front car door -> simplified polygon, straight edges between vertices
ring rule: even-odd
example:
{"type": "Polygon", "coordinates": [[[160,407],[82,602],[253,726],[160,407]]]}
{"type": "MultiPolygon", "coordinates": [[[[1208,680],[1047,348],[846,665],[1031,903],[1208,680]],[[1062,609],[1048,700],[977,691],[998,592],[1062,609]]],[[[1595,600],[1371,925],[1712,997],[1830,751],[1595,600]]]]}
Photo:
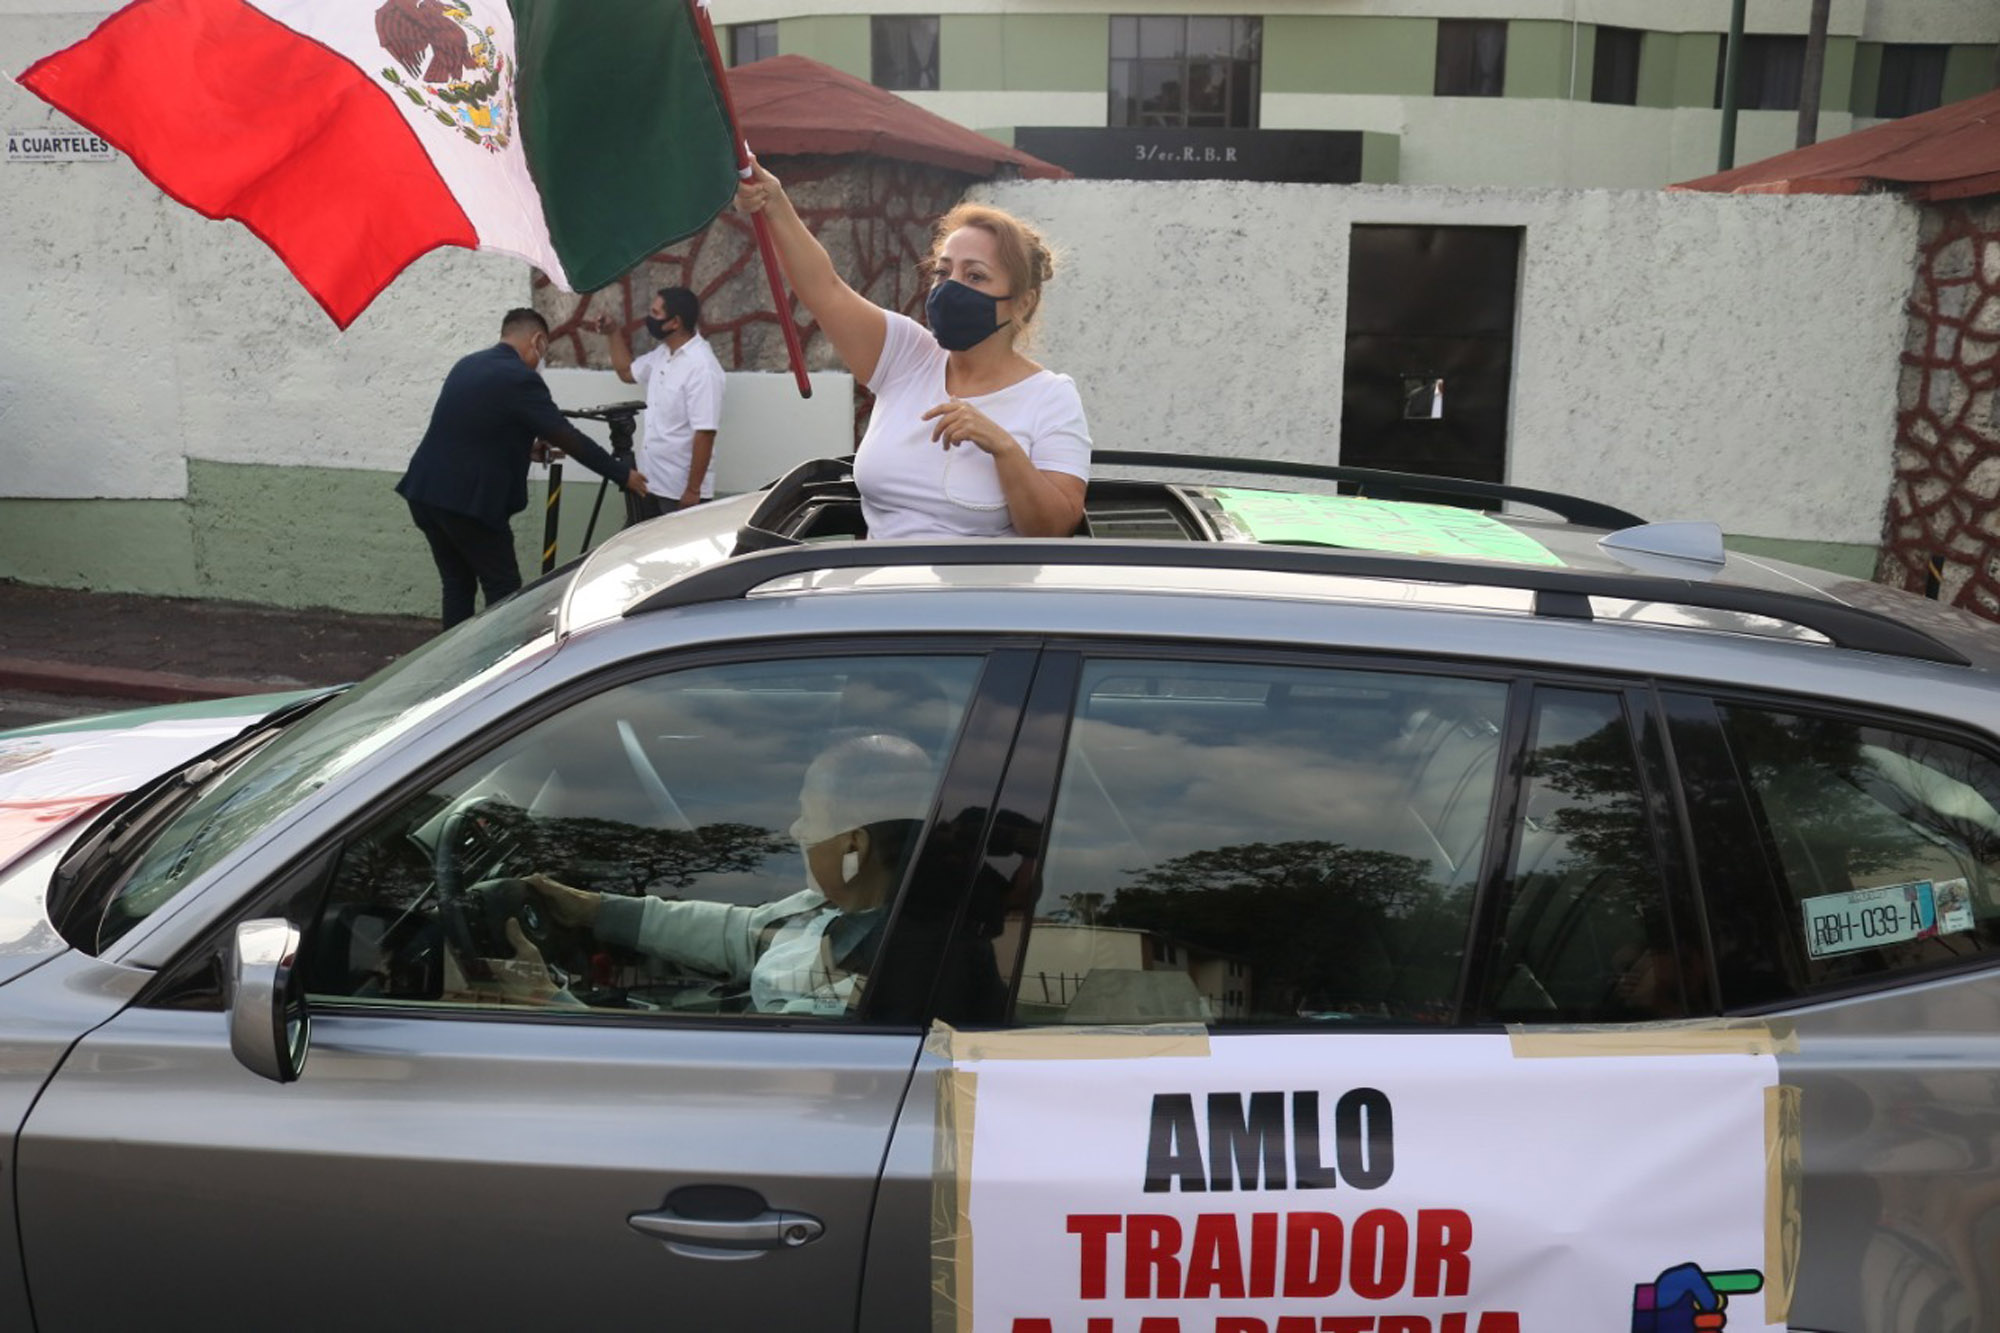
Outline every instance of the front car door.
{"type": "MultiPolygon", "coordinates": [[[[206,1318],[279,1317],[294,1327],[656,1325],[851,1329],[880,1164],[917,1056],[944,936],[970,864],[958,814],[987,806],[1032,666],[1032,653],[970,649],[863,654],[803,652],[676,667],[575,692],[501,729],[481,753],[430,768],[274,883],[244,891],[243,907],[73,1051],[28,1118],[15,1186],[37,1321],[51,1328],[192,1325],[206,1318]],[[261,1081],[230,1057],[214,960],[235,919],[284,913],[302,928],[314,1023],[310,1062],[296,1084],[261,1081]]],[[[958,966],[962,989],[982,984],[977,966],[958,966]]]]}

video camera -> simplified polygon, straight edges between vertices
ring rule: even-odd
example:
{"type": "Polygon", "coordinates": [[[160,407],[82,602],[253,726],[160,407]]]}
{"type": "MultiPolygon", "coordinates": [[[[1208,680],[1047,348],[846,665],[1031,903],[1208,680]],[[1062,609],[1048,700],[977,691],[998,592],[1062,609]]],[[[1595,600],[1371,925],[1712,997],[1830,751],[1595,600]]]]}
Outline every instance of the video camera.
{"type": "MultiPolygon", "coordinates": [[[[591,420],[607,424],[610,430],[612,456],[620,461],[635,466],[635,440],[638,418],[647,405],[642,401],[625,401],[578,409],[564,409],[562,415],[574,420],[591,420]]],[[[583,541],[584,549],[589,550],[609,480],[601,481],[583,541]]],[[[623,494],[625,509],[625,525],[630,526],[646,517],[639,509],[639,497],[626,490],[623,494]]],[[[555,520],[552,512],[549,521],[543,572],[552,567],[555,520]]]]}
{"type": "Polygon", "coordinates": [[[565,409],[563,415],[572,419],[585,419],[606,423],[610,428],[612,454],[624,461],[629,461],[633,455],[637,418],[647,405],[642,401],[627,401],[580,409],[565,409]]]}

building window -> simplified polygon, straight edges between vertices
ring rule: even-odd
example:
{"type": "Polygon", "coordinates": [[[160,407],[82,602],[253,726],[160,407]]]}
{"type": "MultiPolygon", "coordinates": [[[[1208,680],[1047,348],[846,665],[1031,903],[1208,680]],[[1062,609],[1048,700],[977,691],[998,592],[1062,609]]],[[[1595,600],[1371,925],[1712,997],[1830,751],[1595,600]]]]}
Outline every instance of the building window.
{"type": "Polygon", "coordinates": [[[1598,26],[1596,36],[1591,100],[1596,103],[1636,105],[1643,31],[1626,28],[1598,26]]]}
{"type": "Polygon", "coordinates": [[[1438,96],[1497,97],[1504,93],[1507,23],[1503,20],[1441,20],[1439,26],[1434,92],[1438,96]]]}
{"type": "Polygon", "coordinates": [[[1944,79],[1949,46],[1943,45],[1889,44],[1883,48],[1874,115],[1879,117],[1896,118],[1934,109],[1942,105],[1944,79]]]}
{"type": "Polygon", "coordinates": [[[778,24],[773,21],[731,25],[729,29],[729,63],[733,68],[778,55],[778,24]]]}
{"type": "MultiPolygon", "coordinates": [[[[1799,106],[1805,55],[1806,37],[1759,34],[1744,36],[1738,83],[1738,107],[1742,110],[1796,110],[1799,106]]],[[[1728,43],[1726,37],[1719,48],[1714,105],[1721,108],[1728,43]]]]}
{"type": "Polygon", "coordinates": [[[1261,19],[1252,17],[1174,16],[1114,16],[1110,19],[1109,126],[1122,127],[1256,128],[1258,124],[1261,72],[1261,19]]]}
{"type": "Polygon", "coordinates": [[[872,17],[872,81],[876,86],[892,90],[936,90],[939,86],[939,20],[938,16],[880,15],[872,17]]]}

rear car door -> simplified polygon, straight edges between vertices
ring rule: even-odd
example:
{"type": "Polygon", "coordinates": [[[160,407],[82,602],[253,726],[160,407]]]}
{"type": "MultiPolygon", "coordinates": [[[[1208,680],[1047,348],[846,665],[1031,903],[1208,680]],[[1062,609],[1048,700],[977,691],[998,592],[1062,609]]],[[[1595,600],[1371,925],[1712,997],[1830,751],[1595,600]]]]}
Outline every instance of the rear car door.
{"type": "MultiPolygon", "coordinates": [[[[338,844],[313,850],[278,882],[246,892],[238,918],[285,914],[302,929],[313,1020],[312,1054],[296,1084],[265,1082],[231,1058],[215,960],[235,920],[160,976],[138,1002],[78,1044],[27,1119],[14,1180],[36,1317],[45,1328],[192,1326],[214,1319],[277,1318],[299,1328],[644,1325],[851,1330],[880,1166],[929,1014],[941,940],[970,864],[954,812],[987,806],[1033,663],[1030,651],[968,648],[793,652],[677,665],[571,695],[511,727],[483,752],[433,767],[381,800],[338,844]],[[905,757],[921,778],[867,810],[868,860],[831,857],[842,890],[876,866],[886,886],[878,900],[840,909],[801,853],[802,783],[822,756],[858,740],[905,757]],[[535,875],[596,898],[599,921],[618,914],[668,923],[639,937],[557,918],[560,897],[525,885],[535,875]],[[757,965],[809,925],[818,962],[777,975],[757,965]],[[725,923],[747,923],[739,958],[709,947],[725,923]]],[[[992,981],[960,967],[960,988],[992,981]]]]}
{"type": "Polygon", "coordinates": [[[1797,1050],[1781,1057],[1786,1082],[1801,1089],[1803,1256],[1794,1320],[1800,1328],[1963,1333],[1992,1326],[2000,1301],[2000,968],[2000,762],[1992,739],[1962,725],[1887,710],[1763,694],[1705,696],[1678,690],[1666,696],[1678,769],[1686,787],[1723,1000],[1734,1013],[1783,1015],[1796,1032],[1797,1050]]]}
{"type": "Polygon", "coordinates": [[[1529,678],[1508,667],[1268,651],[1053,645],[1047,650],[984,847],[967,928],[993,939],[1010,999],[973,1029],[942,1034],[924,1054],[891,1151],[863,1311],[883,1314],[923,1270],[894,1260],[885,1226],[934,1198],[928,1259],[939,1307],[997,1327],[1213,1327],[1258,1333],[1301,1326],[1414,1330],[1630,1326],[1666,1271],[1693,1261],[1740,1294],[1765,1268],[1765,1097],[1774,1062],[1606,1051],[1561,1059],[1564,1028],[1614,1022],[1644,1043],[1647,1024],[1715,1012],[1649,693],[1626,682],[1529,678]],[[1730,1098],[1690,1117],[1678,1101],[1694,1088],[1726,1088],[1730,1098]],[[1656,1124],[1681,1126],[1645,1152],[1627,1153],[1656,1124]],[[1318,1236],[1294,1258],[1281,1237],[1318,1236]],[[1501,1024],[1555,1038],[1520,1043],[1501,1024]]]}

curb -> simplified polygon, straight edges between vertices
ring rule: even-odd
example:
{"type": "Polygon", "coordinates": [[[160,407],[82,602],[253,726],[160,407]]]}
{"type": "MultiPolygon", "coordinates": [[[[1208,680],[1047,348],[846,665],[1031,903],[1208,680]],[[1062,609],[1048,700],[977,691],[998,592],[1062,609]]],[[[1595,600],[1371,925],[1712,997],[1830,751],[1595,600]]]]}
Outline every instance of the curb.
{"type": "Polygon", "coordinates": [[[0,656],[0,688],[52,694],[79,695],[154,703],[197,702],[310,687],[303,682],[288,680],[259,681],[196,677],[167,672],[86,666],[72,663],[0,656]]]}

